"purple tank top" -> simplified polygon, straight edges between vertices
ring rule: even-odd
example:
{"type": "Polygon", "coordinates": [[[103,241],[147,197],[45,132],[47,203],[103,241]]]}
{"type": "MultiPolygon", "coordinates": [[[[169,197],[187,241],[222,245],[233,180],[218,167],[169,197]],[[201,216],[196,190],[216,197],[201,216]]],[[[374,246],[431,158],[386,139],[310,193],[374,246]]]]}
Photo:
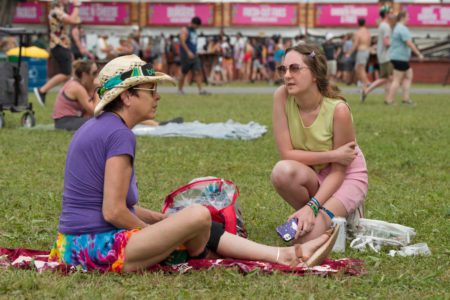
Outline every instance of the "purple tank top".
{"type": "Polygon", "coordinates": [[[74,134],[67,153],[62,202],[62,210],[59,222],[59,232],[66,234],[73,234],[96,233],[116,229],[113,225],[105,221],[102,213],[104,178],[106,160],[111,157],[126,154],[132,158],[133,169],[126,201],[126,204],[130,211],[134,213],[134,206],[138,201],[138,193],[136,180],[134,172],[134,161],[136,140],[131,130],[114,114],[106,112],[95,118],[90,119],[74,134]]]}

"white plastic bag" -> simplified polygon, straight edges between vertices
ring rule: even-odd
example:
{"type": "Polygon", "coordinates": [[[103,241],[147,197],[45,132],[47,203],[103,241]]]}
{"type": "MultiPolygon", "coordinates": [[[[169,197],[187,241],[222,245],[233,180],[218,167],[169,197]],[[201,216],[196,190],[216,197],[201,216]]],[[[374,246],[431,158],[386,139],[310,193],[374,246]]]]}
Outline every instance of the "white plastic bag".
{"type": "Polygon", "coordinates": [[[419,243],[417,244],[411,245],[403,247],[399,250],[390,250],[389,253],[390,256],[394,256],[398,255],[403,256],[408,256],[417,255],[430,256],[431,252],[426,243],[419,243]]]}
{"type": "Polygon", "coordinates": [[[416,234],[414,228],[409,227],[394,223],[385,222],[385,221],[361,218],[355,228],[354,234],[355,238],[350,244],[350,247],[356,249],[364,251],[367,247],[378,253],[381,247],[382,246],[404,246],[408,245],[416,234]]]}

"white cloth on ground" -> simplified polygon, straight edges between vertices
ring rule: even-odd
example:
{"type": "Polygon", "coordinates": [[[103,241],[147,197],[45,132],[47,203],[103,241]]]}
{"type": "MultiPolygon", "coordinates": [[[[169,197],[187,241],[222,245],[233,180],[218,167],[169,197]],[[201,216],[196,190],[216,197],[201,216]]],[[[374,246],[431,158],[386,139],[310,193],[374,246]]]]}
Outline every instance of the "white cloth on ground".
{"type": "Polygon", "coordinates": [[[226,121],[228,122],[212,123],[205,124],[198,121],[181,123],[169,123],[163,126],[153,126],[137,125],[132,130],[136,136],[180,136],[198,138],[213,138],[222,139],[245,140],[257,139],[267,132],[267,127],[254,122],[250,122],[245,125],[231,120],[226,121]]]}

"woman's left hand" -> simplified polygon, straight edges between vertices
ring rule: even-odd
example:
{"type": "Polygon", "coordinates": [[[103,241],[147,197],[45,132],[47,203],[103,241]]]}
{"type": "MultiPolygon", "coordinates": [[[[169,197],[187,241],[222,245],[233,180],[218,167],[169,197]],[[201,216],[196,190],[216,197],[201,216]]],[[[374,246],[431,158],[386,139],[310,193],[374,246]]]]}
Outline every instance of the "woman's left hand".
{"type": "Polygon", "coordinates": [[[289,219],[296,218],[298,219],[298,227],[297,232],[295,237],[296,239],[308,233],[313,229],[315,222],[316,217],[315,217],[313,212],[311,208],[306,205],[290,216],[289,219]]]}
{"type": "Polygon", "coordinates": [[[167,217],[165,214],[159,212],[153,211],[152,212],[152,217],[154,222],[152,223],[156,223],[160,221],[161,221],[167,217]]]}

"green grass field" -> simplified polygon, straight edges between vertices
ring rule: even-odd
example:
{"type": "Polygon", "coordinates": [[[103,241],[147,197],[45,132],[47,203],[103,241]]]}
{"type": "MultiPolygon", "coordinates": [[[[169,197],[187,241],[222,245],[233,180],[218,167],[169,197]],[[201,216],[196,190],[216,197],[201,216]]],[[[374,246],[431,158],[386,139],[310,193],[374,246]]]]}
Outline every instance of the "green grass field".
{"type": "MultiPolygon", "coordinates": [[[[50,272],[39,274],[34,271],[14,270],[0,270],[0,299],[43,299],[50,298],[121,299],[126,298],[213,299],[269,298],[324,299],[364,298],[385,299],[450,299],[450,263],[449,147],[450,127],[449,114],[450,108],[449,95],[414,95],[417,106],[396,105],[388,107],[382,104],[382,95],[371,95],[362,106],[354,95],[349,97],[360,146],[365,154],[368,165],[370,186],[366,202],[366,217],[398,223],[416,228],[417,234],[413,242],[426,242],[432,251],[431,257],[389,257],[385,251],[381,254],[370,252],[361,253],[348,248],[344,254],[334,254],[333,258],[354,257],[364,259],[367,274],[358,278],[339,275],[324,278],[316,276],[297,277],[280,274],[266,275],[255,273],[245,276],[234,270],[211,270],[179,275],[168,275],[161,273],[149,273],[142,275],[88,274],[78,273],[68,276],[50,272]]],[[[276,194],[269,181],[271,169],[278,159],[271,127],[271,95],[213,95],[208,97],[168,95],[162,95],[158,116],[160,120],[182,115],[186,121],[221,122],[230,119],[243,123],[254,121],[268,126],[268,133],[260,139],[249,141],[235,141],[207,139],[138,137],[136,168],[142,205],[160,210],[163,199],[170,191],[196,177],[211,175],[233,180],[241,189],[240,201],[250,239],[269,244],[283,245],[274,230],[292,211],[276,194]]],[[[6,128],[0,130],[0,247],[21,247],[39,249],[49,249],[54,241],[61,204],[65,156],[72,134],[60,131],[29,130],[20,128],[20,114],[6,113],[6,128]]],[[[53,94],[46,108],[35,107],[38,124],[51,124],[51,111],[54,98],[53,94]]],[[[30,93],[30,102],[35,100],[30,93]]]]}

